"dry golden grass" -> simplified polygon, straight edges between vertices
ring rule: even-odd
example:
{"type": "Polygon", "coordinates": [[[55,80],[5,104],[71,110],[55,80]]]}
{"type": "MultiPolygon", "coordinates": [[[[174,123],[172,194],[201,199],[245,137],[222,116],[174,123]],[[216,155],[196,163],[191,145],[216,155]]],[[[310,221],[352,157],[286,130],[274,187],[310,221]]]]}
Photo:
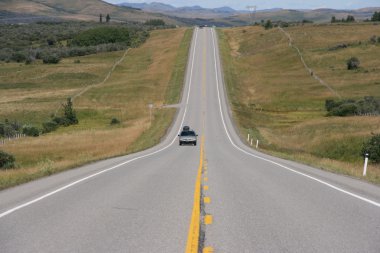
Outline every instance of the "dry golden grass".
{"type": "Polygon", "coordinates": [[[41,113],[33,123],[41,123],[48,120],[48,115],[54,112],[59,104],[65,101],[65,98],[76,94],[86,87],[91,86],[89,90],[74,100],[74,107],[77,112],[80,124],[72,126],[60,128],[56,131],[36,138],[26,138],[13,141],[1,147],[5,151],[15,155],[18,169],[6,171],[0,171],[0,189],[92,161],[129,153],[144,149],[157,143],[164,134],[172,121],[176,111],[172,109],[158,108],[163,104],[180,45],[185,33],[186,29],[172,29],[152,32],[147,42],[140,47],[130,50],[123,61],[117,66],[109,79],[101,85],[92,85],[102,81],[113,65],[125,52],[120,52],[80,57],[81,64],[73,64],[74,59],[66,59],[54,69],[48,65],[45,70],[45,65],[25,66],[4,65],[9,69],[2,70],[0,74],[7,77],[3,82],[10,82],[8,89],[4,90],[7,98],[1,101],[2,109],[0,117],[19,120],[25,123],[29,122],[27,114],[41,113]],[[153,125],[150,125],[148,103],[154,103],[153,125]],[[79,80],[68,80],[64,78],[77,73],[81,73],[79,80]],[[122,122],[118,125],[111,127],[110,122],[113,117],[117,118],[122,122]],[[13,68],[20,69],[23,74],[15,75],[8,73],[13,68]],[[23,83],[25,79],[32,80],[29,85],[23,83]],[[49,81],[55,82],[52,86],[49,81]]]}
{"type": "MultiPolygon", "coordinates": [[[[278,29],[265,30],[260,27],[244,27],[220,30],[221,47],[225,76],[234,115],[240,126],[242,135],[250,134],[260,140],[262,149],[290,158],[309,163],[315,166],[350,175],[359,176],[363,165],[363,159],[360,155],[362,143],[370,137],[372,133],[380,133],[380,117],[325,117],[326,113],[324,105],[326,99],[336,98],[329,90],[314,79],[305,69],[296,51],[289,46],[288,38],[278,29]]],[[[370,36],[378,34],[378,26],[363,24],[323,26],[298,26],[285,29],[292,36],[294,45],[298,47],[304,56],[306,62],[318,76],[328,83],[344,98],[362,98],[366,96],[380,96],[380,73],[377,59],[380,54],[380,46],[368,43],[370,36]],[[362,63],[360,71],[347,71],[345,62],[352,56],[357,56],[362,63]],[[347,49],[328,50],[341,43],[352,43],[347,49]]],[[[373,182],[380,183],[380,165],[371,165],[371,173],[367,179],[373,182]]]]}

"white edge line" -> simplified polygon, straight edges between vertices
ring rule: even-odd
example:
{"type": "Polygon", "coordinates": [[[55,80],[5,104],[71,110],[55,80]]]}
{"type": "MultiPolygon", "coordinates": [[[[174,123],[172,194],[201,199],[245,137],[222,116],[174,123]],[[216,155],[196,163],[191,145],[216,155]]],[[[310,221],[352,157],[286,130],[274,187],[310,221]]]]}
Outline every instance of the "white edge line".
{"type": "Polygon", "coordinates": [[[227,129],[222,110],[220,95],[218,71],[217,66],[216,50],[215,39],[215,29],[212,29],[212,35],[214,51],[214,63],[216,79],[218,96],[219,108],[222,121],[225,131],[229,140],[233,147],[242,152],[248,155],[262,160],[273,164],[283,168],[294,173],[298,174],[320,183],[338,191],[371,204],[377,207],[380,207],[380,203],[374,201],[361,196],[350,192],[338,187],[319,179],[309,175],[290,168],[281,164],[265,158],[255,155],[244,150],[237,146],[233,141],[227,129]]]}
{"type": "MultiPolygon", "coordinates": [[[[31,205],[44,199],[56,194],[60,192],[76,185],[80,183],[107,172],[115,169],[124,165],[143,158],[151,156],[163,151],[172,146],[176,139],[177,135],[175,135],[172,141],[166,146],[158,150],[148,154],[143,155],[121,163],[96,173],[73,182],[55,190],[23,204],[19,205],[0,214],[0,219],[16,211],[31,205]]],[[[192,80],[194,64],[195,55],[197,44],[198,29],[195,27],[195,36],[194,41],[195,41],[193,49],[191,69],[190,70],[189,86],[187,95],[185,108],[183,116],[181,122],[180,127],[177,133],[179,133],[184,122],[185,117],[187,113],[188,103],[192,84],[192,80]]]]}

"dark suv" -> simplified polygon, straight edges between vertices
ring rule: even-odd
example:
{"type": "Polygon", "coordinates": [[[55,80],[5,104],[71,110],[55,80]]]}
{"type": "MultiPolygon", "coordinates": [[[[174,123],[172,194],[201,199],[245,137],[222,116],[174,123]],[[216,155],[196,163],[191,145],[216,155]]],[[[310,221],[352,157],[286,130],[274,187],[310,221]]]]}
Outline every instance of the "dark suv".
{"type": "Polygon", "coordinates": [[[184,126],[182,131],[181,132],[178,136],[179,136],[179,144],[180,146],[184,144],[191,144],[195,146],[197,143],[197,136],[198,136],[195,132],[195,131],[190,129],[190,127],[186,126],[184,126]]]}

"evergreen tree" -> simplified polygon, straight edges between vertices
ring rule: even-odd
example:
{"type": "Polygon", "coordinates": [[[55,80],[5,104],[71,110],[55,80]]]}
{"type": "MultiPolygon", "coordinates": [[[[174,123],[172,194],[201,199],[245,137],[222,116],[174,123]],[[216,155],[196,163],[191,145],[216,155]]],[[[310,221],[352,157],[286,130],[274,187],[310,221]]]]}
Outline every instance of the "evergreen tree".
{"type": "Polygon", "coordinates": [[[106,17],[106,22],[109,23],[111,18],[110,19],[110,15],[108,13],[106,17]]]}
{"type": "Polygon", "coordinates": [[[372,21],[380,21],[380,12],[375,12],[372,17],[371,20],[372,21]]]}
{"type": "Polygon", "coordinates": [[[355,20],[354,16],[350,15],[348,15],[346,21],[347,22],[354,22],[355,20]]]}
{"type": "Polygon", "coordinates": [[[271,20],[267,20],[264,26],[266,30],[273,28],[273,24],[272,24],[271,20]]]}
{"type": "Polygon", "coordinates": [[[103,15],[101,13],[99,16],[99,22],[102,23],[103,21],[103,15]]]}
{"type": "Polygon", "coordinates": [[[336,21],[336,17],[334,16],[332,16],[331,21],[331,23],[335,23],[336,21]]]}
{"type": "Polygon", "coordinates": [[[64,109],[64,116],[66,120],[67,120],[69,124],[78,124],[78,120],[76,116],[76,113],[73,108],[73,104],[71,98],[67,98],[67,103],[62,105],[64,109]]]}

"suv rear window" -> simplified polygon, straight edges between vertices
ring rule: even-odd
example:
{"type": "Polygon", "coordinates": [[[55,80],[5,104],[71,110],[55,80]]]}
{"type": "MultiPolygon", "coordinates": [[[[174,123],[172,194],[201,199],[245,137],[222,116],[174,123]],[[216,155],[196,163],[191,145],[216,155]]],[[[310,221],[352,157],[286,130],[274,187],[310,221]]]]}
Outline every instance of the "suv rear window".
{"type": "Polygon", "coordinates": [[[195,136],[195,132],[193,131],[182,131],[181,134],[181,136],[195,136]]]}

